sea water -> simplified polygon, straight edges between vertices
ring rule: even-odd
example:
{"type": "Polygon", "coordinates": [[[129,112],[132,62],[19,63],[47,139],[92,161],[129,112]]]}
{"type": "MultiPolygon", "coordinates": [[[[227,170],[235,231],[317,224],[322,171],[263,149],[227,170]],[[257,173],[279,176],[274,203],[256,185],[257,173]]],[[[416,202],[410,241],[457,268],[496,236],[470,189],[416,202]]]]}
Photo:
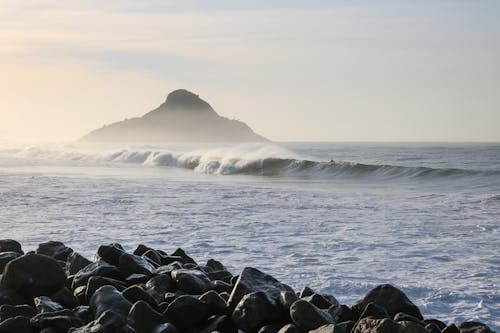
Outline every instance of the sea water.
{"type": "Polygon", "coordinates": [[[419,306],[425,317],[449,321],[482,320],[497,331],[500,327],[500,144],[476,143],[293,143],[170,145],[114,145],[50,144],[38,145],[2,143],[0,147],[0,225],[2,238],[13,238],[23,243],[25,250],[34,249],[39,242],[58,239],[91,258],[99,244],[117,242],[132,250],[140,242],[169,252],[181,246],[200,262],[213,257],[223,262],[236,274],[246,266],[256,267],[291,285],[297,290],[307,285],[320,291],[333,294],[343,303],[350,304],[379,283],[391,283],[402,289],[419,306]]]}

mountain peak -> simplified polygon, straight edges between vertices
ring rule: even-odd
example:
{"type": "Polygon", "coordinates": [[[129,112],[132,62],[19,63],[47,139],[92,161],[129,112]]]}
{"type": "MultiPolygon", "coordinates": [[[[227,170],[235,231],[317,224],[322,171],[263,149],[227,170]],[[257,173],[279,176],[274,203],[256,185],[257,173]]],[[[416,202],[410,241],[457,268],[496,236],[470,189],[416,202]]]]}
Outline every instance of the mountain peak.
{"type": "Polygon", "coordinates": [[[166,108],[173,110],[177,109],[184,110],[207,110],[214,111],[211,106],[197,95],[185,89],[178,89],[169,93],[163,106],[166,108]]]}

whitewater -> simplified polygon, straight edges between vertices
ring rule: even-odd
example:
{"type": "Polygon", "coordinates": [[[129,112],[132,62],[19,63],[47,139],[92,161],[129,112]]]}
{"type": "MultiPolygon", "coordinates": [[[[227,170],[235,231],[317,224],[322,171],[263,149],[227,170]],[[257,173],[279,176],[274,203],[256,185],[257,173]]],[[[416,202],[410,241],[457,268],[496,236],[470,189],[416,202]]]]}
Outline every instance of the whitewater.
{"type": "Polygon", "coordinates": [[[224,261],[235,274],[247,265],[257,267],[298,289],[306,285],[334,295],[343,303],[351,304],[378,283],[391,283],[403,289],[420,308],[425,316],[447,321],[481,320],[496,330],[500,330],[500,143],[298,143],[163,145],[137,145],[27,144],[0,142],[0,225],[2,238],[12,238],[22,242],[28,250],[49,239],[62,241],[90,258],[99,243],[119,242],[129,249],[141,243],[169,251],[182,246],[199,261],[213,257],[224,261]]]}

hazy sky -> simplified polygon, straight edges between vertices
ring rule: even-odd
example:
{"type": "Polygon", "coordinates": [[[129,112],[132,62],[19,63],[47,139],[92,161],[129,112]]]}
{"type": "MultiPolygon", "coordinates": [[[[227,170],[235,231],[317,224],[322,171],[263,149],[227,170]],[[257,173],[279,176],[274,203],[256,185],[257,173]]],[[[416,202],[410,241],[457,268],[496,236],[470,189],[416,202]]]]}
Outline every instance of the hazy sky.
{"type": "Polygon", "coordinates": [[[192,90],[208,101],[220,115],[245,121],[258,133],[275,140],[360,140],[364,141],[467,140],[499,141],[500,135],[500,1],[425,1],[304,1],[248,1],[82,0],[64,1],[46,0],[0,0],[0,139],[74,139],[103,124],[144,114],[161,103],[169,91],[180,87],[192,90]]]}

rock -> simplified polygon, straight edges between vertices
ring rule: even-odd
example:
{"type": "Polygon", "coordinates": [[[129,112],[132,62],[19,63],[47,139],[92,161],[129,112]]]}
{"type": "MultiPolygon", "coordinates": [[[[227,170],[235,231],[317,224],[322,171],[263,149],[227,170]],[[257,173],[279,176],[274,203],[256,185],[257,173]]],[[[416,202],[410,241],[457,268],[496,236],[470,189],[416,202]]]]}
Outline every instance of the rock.
{"type": "Polygon", "coordinates": [[[154,328],[166,322],[165,317],[161,314],[157,312],[147,303],[143,301],[137,301],[132,307],[129,313],[128,318],[128,323],[135,329],[137,333],[151,333],[154,328]]]}
{"type": "Polygon", "coordinates": [[[279,303],[283,311],[284,312],[289,315],[290,311],[290,308],[293,303],[299,299],[299,298],[294,292],[288,291],[280,291],[279,303]]]}
{"type": "Polygon", "coordinates": [[[169,323],[165,323],[160,325],[159,325],[154,328],[151,333],[179,333],[179,332],[175,326],[173,324],[169,323]]]}
{"type": "Polygon", "coordinates": [[[278,333],[279,331],[283,326],[283,324],[281,323],[273,323],[275,324],[270,324],[262,326],[257,333],[278,333]]]}
{"type": "Polygon", "coordinates": [[[340,305],[337,307],[335,307],[334,311],[329,311],[336,322],[341,323],[339,322],[356,321],[359,319],[360,314],[345,305],[340,305]]]}
{"type": "Polygon", "coordinates": [[[225,300],[216,292],[212,290],[207,292],[199,297],[200,300],[208,305],[208,311],[209,315],[223,315],[227,314],[227,309],[225,300]]]}
{"type": "MultiPolygon", "coordinates": [[[[333,304],[327,300],[321,295],[316,293],[313,293],[315,294],[309,296],[303,297],[303,299],[313,304],[320,309],[326,309],[330,308],[333,304]]],[[[339,302],[335,302],[336,305],[339,302]]]]}
{"type": "Polygon", "coordinates": [[[260,291],[266,293],[267,297],[271,300],[278,302],[281,291],[288,291],[295,292],[291,288],[286,285],[281,283],[271,276],[251,267],[247,267],[241,272],[236,281],[230,297],[228,301],[228,307],[233,310],[239,302],[240,302],[244,295],[254,292],[260,291]]]}
{"type": "Polygon", "coordinates": [[[159,275],[150,279],[145,285],[145,290],[155,299],[157,303],[161,303],[164,299],[166,293],[170,292],[175,291],[175,285],[171,278],[167,275],[159,275]]]}
{"type": "Polygon", "coordinates": [[[351,332],[351,331],[354,326],[355,322],[351,321],[346,321],[348,322],[343,322],[336,324],[331,324],[325,325],[320,327],[315,330],[308,332],[311,333],[347,333],[351,332]]]}
{"type": "Polygon", "coordinates": [[[178,297],[170,303],[167,309],[164,313],[165,317],[177,328],[181,331],[185,331],[186,329],[194,327],[207,318],[209,309],[207,304],[201,301],[196,297],[188,295],[178,297]]]}
{"type": "Polygon", "coordinates": [[[65,308],[72,309],[78,306],[79,302],[77,298],[69,289],[65,287],[52,296],[53,301],[54,301],[60,304],[65,308]]]}
{"type": "Polygon", "coordinates": [[[232,319],[238,328],[246,332],[256,332],[263,326],[279,320],[281,316],[280,310],[275,302],[269,299],[267,295],[263,292],[254,292],[244,296],[233,311],[232,315],[232,319]]]}
{"type": "Polygon", "coordinates": [[[185,292],[193,294],[202,294],[212,289],[212,284],[210,280],[203,272],[195,270],[182,269],[178,269],[171,272],[171,276],[177,287],[179,289],[185,292]]]}
{"type": "Polygon", "coordinates": [[[422,315],[418,307],[413,304],[400,289],[388,284],[378,286],[372,290],[360,300],[351,307],[356,311],[361,314],[368,304],[372,302],[381,307],[385,308],[391,318],[393,318],[398,312],[402,312],[423,320],[422,315]]]}
{"type": "Polygon", "coordinates": [[[14,240],[10,239],[4,239],[0,240],[0,252],[15,252],[19,254],[19,255],[23,255],[24,253],[23,251],[20,243],[14,240]]]}
{"type": "Polygon", "coordinates": [[[356,324],[351,333],[428,333],[425,328],[418,324],[414,322],[396,322],[391,319],[387,318],[382,319],[378,319],[367,317],[359,320],[356,324]]]}
{"type": "Polygon", "coordinates": [[[5,266],[11,261],[21,256],[20,254],[16,252],[11,251],[9,252],[1,252],[0,255],[0,273],[3,273],[5,266]]]}
{"type": "Polygon", "coordinates": [[[18,316],[22,316],[24,317],[31,318],[36,315],[36,311],[32,306],[26,305],[1,305],[0,308],[0,322],[2,322],[6,320],[7,319],[12,318],[18,316]]]}
{"type": "Polygon", "coordinates": [[[77,252],[73,252],[67,257],[66,264],[66,270],[68,274],[73,275],[88,265],[92,263],[92,262],[78,253],[77,252]]]}
{"type": "Polygon", "coordinates": [[[435,319],[426,319],[425,318],[424,323],[429,324],[434,324],[438,327],[440,331],[444,329],[446,326],[447,325],[443,322],[439,320],[435,319]]]}
{"type": "Polygon", "coordinates": [[[232,275],[230,272],[224,270],[221,270],[217,271],[211,271],[206,273],[210,280],[214,281],[219,280],[228,283],[230,282],[233,276],[232,275]]]}
{"type": "Polygon", "coordinates": [[[69,330],[68,333],[136,333],[127,323],[125,317],[111,310],[107,310],[102,313],[97,319],[91,322],[86,325],[79,328],[74,328],[69,330]]]}
{"type": "Polygon", "coordinates": [[[410,321],[415,322],[422,326],[426,326],[426,324],[424,321],[412,316],[405,313],[400,312],[396,314],[393,319],[395,321],[410,321]]]}
{"type": "Polygon", "coordinates": [[[74,309],[73,310],[74,315],[79,318],[82,322],[87,323],[91,321],[93,319],[91,311],[89,306],[79,306],[74,309]]]}
{"type": "Polygon", "coordinates": [[[460,324],[458,328],[460,331],[460,333],[493,333],[493,331],[486,325],[482,323],[470,321],[469,322],[465,322],[460,324]]]}
{"type": "Polygon", "coordinates": [[[29,318],[21,316],[17,316],[8,319],[0,323],[0,332],[3,333],[32,333],[32,331],[29,318]]]}
{"type": "Polygon", "coordinates": [[[21,305],[29,302],[31,300],[21,295],[17,292],[7,288],[0,286],[0,305],[21,305]]]}
{"type": "Polygon", "coordinates": [[[427,324],[424,328],[428,331],[426,332],[433,333],[441,333],[441,331],[437,325],[432,323],[431,324],[427,324]]]}
{"type": "Polygon", "coordinates": [[[63,310],[63,307],[58,303],[54,301],[50,298],[46,296],[39,296],[34,299],[34,303],[37,309],[38,313],[53,312],[61,310],[63,310]]]}
{"type": "Polygon", "coordinates": [[[220,262],[218,261],[213,259],[209,259],[206,264],[206,267],[208,267],[212,269],[214,271],[227,271],[226,267],[220,262]]]}
{"type": "Polygon", "coordinates": [[[98,317],[102,315],[105,311],[109,310],[114,312],[119,315],[123,316],[125,318],[127,317],[129,312],[132,305],[128,300],[124,298],[122,294],[114,287],[109,285],[106,285],[101,287],[94,293],[89,302],[91,312],[94,314],[94,317],[98,317]]]}
{"type": "Polygon", "coordinates": [[[460,333],[460,331],[456,325],[455,324],[451,324],[447,326],[442,330],[442,333],[460,333]]]}
{"type": "Polygon", "coordinates": [[[56,241],[50,241],[43,243],[39,244],[37,249],[34,253],[45,255],[53,258],[57,260],[66,261],[68,257],[73,251],[72,249],[66,246],[62,242],[56,241]]]}
{"type": "Polygon", "coordinates": [[[225,292],[229,294],[228,295],[232,292],[233,286],[223,281],[217,280],[216,280],[212,282],[212,286],[213,290],[219,293],[225,292]]]}
{"type": "Polygon", "coordinates": [[[88,265],[76,273],[74,277],[72,285],[72,289],[74,290],[78,287],[87,285],[88,280],[93,276],[98,276],[110,278],[115,279],[121,279],[122,276],[120,271],[117,267],[106,262],[102,260],[99,260],[88,265]]]}
{"type": "Polygon", "coordinates": [[[28,254],[9,262],[5,268],[1,281],[1,286],[11,289],[28,298],[33,298],[37,296],[54,294],[65,286],[66,279],[66,275],[64,271],[54,259],[44,255],[34,254],[28,254]]]}
{"type": "Polygon", "coordinates": [[[290,314],[291,318],[296,326],[305,331],[309,331],[314,330],[324,325],[335,323],[333,319],[327,312],[323,311],[312,304],[302,299],[300,299],[294,302],[290,308],[290,314]]]}
{"type": "Polygon", "coordinates": [[[192,258],[186,254],[184,250],[180,248],[177,248],[171,255],[172,257],[176,257],[180,259],[177,259],[183,264],[191,263],[192,264],[197,265],[196,261],[192,258]]]}
{"type": "Polygon", "coordinates": [[[158,304],[154,298],[142,288],[138,285],[134,285],[129,287],[122,292],[123,296],[132,303],[135,303],[139,301],[144,301],[149,304],[152,308],[157,308],[158,304]]]}
{"type": "Polygon", "coordinates": [[[312,296],[315,292],[314,290],[307,286],[301,290],[299,294],[299,298],[303,298],[305,297],[312,296]]]}
{"type": "Polygon", "coordinates": [[[126,285],[122,282],[121,281],[105,277],[97,276],[93,276],[89,278],[85,291],[85,296],[87,300],[91,300],[90,299],[95,292],[97,290],[101,287],[107,285],[112,286],[120,292],[126,289],[126,285]]]}
{"type": "Polygon", "coordinates": [[[126,277],[124,282],[128,285],[126,286],[131,286],[137,284],[145,284],[150,278],[151,277],[143,274],[133,274],[126,277]]]}
{"type": "Polygon", "coordinates": [[[279,333],[302,333],[302,332],[296,325],[292,324],[287,324],[281,328],[278,332],[279,333]]]}
{"type": "Polygon", "coordinates": [[[225,315],[221,316],[213,316],[209,318],[207,323],[205,327],[201,329],[200,333],[209,333],[213,332],[228,333],[237,333],[238,329],[237,328],[229,317],[225,315]]]}
{"type": "Polygon", "coordinates": [[[133,274],[141,274],[145,275],[150,276],[156,271],[156,267],[147,260],[142,257],[126,253],[123,253],[119,258],[119,267],[126,277],[127,276],[133,274]]]}
{"type": "Polygon", "coordinates": [[[364,310],[359,317],[361,320],[361,318],[370,317],[380,319],[385,318],[389,318],[389,316],[385,308],[381,307],[375,303],[371,302],[366,305],[366,306],[364,310]]]}
{"type": "Polygon", "coordinates": [[[70,310],[65,309],[59,311],[42,313],[37,315],[30,320],[31,326],[38,330],[49,327],[54,329],[58,332],[66,332],[72,327],[79,327],[83,325],[83,321],[78,317],[70,310]]]}
{"type": "Polygon", "coordinates": [[[101,245],[98,249],[98,253],[97,251],[98,256],[106,262],[110,264],[115,266],[119,266],[119,260],[120,256],[124,253],[126,253],[120,243],[113,243],[112,244],[106,245],[101,245]]]}

